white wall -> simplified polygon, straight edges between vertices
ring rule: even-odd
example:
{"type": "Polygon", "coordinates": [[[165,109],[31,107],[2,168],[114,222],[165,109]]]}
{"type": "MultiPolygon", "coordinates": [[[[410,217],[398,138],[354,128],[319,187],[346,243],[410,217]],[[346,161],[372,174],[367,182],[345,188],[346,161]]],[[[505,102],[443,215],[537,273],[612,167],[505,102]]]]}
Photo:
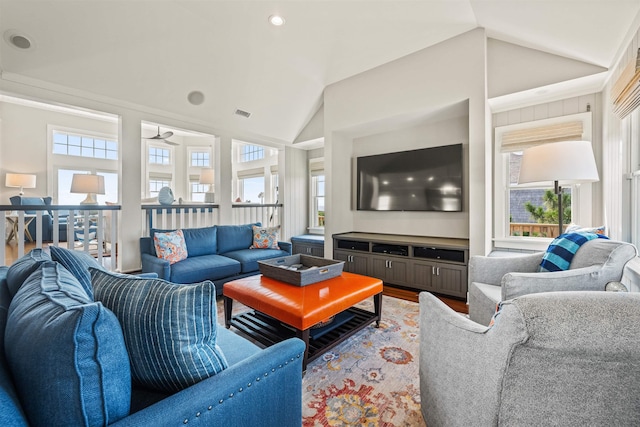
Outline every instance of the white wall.
{"type": "Polygon", "coordinates": [[[0,114],[3,124],[0,134],[0,204],[10,204],[9,197],[17,194],[19,190],[15,188],[8,188],[4,186],[6,173],[32,173],[37,175],[36,182],[36,188],[24,190],[26,196],[53,196],[47,168],[47,140],[48,136],[47,129],[48,125],[98,132],[103,134],[118,135],[118,125],[116,119],[109,121],[101,120],[5,102],[0,102],[0,114]]]}
{"type": "Polygon", "coordinates": [[[470,241],[470,254],[488,253],[491,243],[491,220],[490,216],[491,188],[490,182],[491,144],[486,139],[490,129],[490,117],[486,103],[486,76],[485,71],[486,39],[484,30],[477,29],[329,86],[325,89],[325,170],[327,174],[327,197],[325,235],[325,254],[332,254],[331,234],[356,230],[362,231],[435,236],[469,237],[470,241]],[[468,100],[468,168],[465,172],[469,184],[467,190],[469,200],[464,213],[448,216],[428,212],[409,214],[405,220],[399,221],[396,212],[374,212],[365,217],[352,209],[351,202],[351,163],[356,151],[363,150],[354,140],[363,136],[411,127],[419,120],[427,118],[436,111],[468,100]]]}
{"type": "Polygon", "coordinates": [[[425,235],[458,238],[469,238],[469,202],[468,157],[469,121],[468,116],[433,123],[429,122],[419,125],[359,138],[354,138],[353,143],[350,189],[351,187],[351,209],[355,209],[356,197],[355,192],[357,181],[355,162],[356,157],[463,143],[463,169],[465,173],[463,177],[463,212],[389,212],[353,211],[353,218],[354,224],[353,231],[367,232],[384,229],[388,225],[389,216],[393,219],[393,233],[408,235],[425,235]],[[416,224],[422,224],[421,228],[416,230],[416,224]]]}

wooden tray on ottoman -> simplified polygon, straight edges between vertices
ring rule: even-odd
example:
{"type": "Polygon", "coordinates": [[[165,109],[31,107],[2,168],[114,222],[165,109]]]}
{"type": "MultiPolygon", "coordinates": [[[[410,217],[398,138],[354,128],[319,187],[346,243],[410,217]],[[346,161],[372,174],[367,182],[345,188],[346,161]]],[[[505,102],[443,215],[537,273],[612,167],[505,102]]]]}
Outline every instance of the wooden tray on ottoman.
{"type": "Polygon", "coordinates": [[[259,269],[264,276],[287,283],[299,286],[304,286],[339,276],[343,272],[344,261],[339,261],[301,254],[298,254],[290,256],[261,261],[258,261],[259,269]],[[290,268],[294,265],[303,265],[297,269],[290,268]]]}

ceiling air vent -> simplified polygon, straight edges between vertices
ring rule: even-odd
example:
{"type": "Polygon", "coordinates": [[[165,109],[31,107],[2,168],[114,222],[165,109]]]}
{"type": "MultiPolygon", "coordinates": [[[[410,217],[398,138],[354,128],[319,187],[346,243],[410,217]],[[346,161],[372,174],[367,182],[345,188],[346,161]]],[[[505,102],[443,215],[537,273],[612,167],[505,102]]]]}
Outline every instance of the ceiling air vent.
{"type": "Polygon", "coordinates": [[[250,117],[251,113],[240,109],[236,109],[235,112],[235,114],[243,117],[248,118],[250,117]]]}

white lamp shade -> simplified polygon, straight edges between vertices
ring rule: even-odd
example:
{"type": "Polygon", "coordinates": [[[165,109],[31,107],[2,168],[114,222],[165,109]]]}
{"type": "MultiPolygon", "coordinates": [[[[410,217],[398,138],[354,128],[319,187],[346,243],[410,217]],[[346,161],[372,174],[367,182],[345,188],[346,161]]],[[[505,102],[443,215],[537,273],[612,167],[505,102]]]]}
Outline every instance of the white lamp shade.
{"type": "Polygon", "coordinates": [[[202,169],[200,174],[199,183],[202,184],[206,184],[213,185],[214,183],[215,176],[214,169],[202,169]]]}
{"type": "Polygon", "coordinates": [[[72,180],[70,192],[75,193],[84,193],[101,194],[105,194],[104,177],[100,175],[84,174],[74,174],[72,180]]]}
{"type": "Polygon", "coordinates": [[[590,141],[564,141],[566,142],[549,143],[536,146],[525,150],[522,155],[518,184],[541,185],[557,182],[561,186],[582,183],[586,183],[600,181],[590,141]]]}
{"type": "Polygon", "coordinates": [[[8,173],[7,172],[6,177],[5,184],[7,187],[24,188],[36,188],[36,175],[32,174],[8,173]]]}

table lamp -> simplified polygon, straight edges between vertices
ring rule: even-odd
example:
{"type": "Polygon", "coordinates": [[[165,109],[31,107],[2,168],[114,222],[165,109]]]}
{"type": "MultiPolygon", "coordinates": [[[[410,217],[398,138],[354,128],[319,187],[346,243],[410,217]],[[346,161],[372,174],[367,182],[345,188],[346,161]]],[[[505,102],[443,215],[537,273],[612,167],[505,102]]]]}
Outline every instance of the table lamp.
{"type": "Polygon", "coordinates": [[[36,175],[32,174],[11,173],[6,174],[5,186],[15,188],[20,188],[19,196],[24,195],[24,188],[36,188],[36,175]]]}
{"type": "Polygon", "coordinates": [[[209,189],[207,193],[205,193],[205,203],[214,203],[215,199],[215,195],[213,191],[214,188],[215,170],[211,168],[207,168],[201,170],[199,181],[200,184],[209,184],[209,189]]]}
{"type": "Polygon", "coordinates": [[[70,192],[73,193],[86,193],[87,197],[79,204],[97,204],[98,202],[95,198],[95,194],[105,194],[104,177],[100,175],[86,174],[73,174],[70,192]]]}
{"type": "Polygon", "coordinates": [[[525,150],[522,155],[518,184],[545,185],[553,183],[554,187],[554,192],[558,197],[559,235],[563,233],[562,186],[583,183],[598,182],[599,177],[590,141],[565,141],[538,145],[525,150]]]}

